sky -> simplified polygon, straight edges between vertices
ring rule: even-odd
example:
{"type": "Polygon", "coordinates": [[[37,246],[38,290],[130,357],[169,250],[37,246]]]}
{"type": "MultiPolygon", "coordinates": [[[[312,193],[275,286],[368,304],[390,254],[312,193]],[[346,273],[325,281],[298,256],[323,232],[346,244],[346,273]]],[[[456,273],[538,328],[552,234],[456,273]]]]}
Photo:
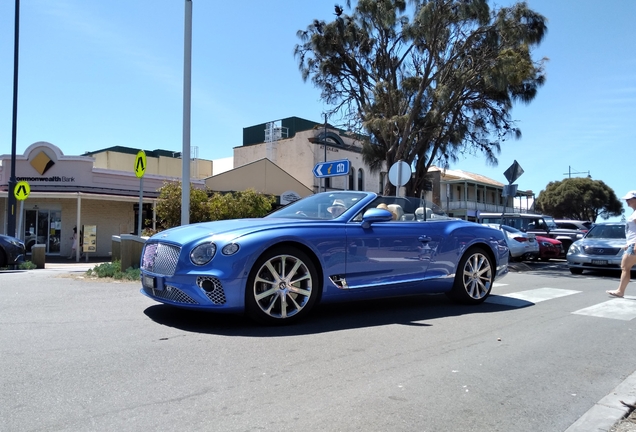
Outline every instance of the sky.
{"type": "MultiPolygon", "coordinates": [[[[65,155],[77,155],[113,146],[180,151],[183,147],[184,0],[20,0],[18,100],[16,147],[18,155],[34,142],[47,141],[59,147],[65,155]]],[[[522,132],[522,139],[503,143],[497,167],[490,166],[480,157],[462,159],[450,168],[482,174],[502,183],[508,183],[503,173],[516,159],[525,172],[516,182],[520,190],[531,190],[537,195],[551,182],[588,174],[612,188],[620,199],[628,190],[635,190],[636,96],[636,0],[527,0],[529,7],[547,18],[548,32],[542,44],[533,51],[536,59],[547,57],[546,82],[530,105],[516,105],[511,112],[522,132]]],[[[293,51],[299,40],[295,32],[305,29],[315,19],[334,20],[334,3],[346,4],[344,0],[246,0],[237,3],[208,0],[192,0],[191,145],[200,158],[214,160],[233,156],[233,148],[241,145],[244,127],[295,116],[322,123],[327,107],[311,82],[303,82],[293,51]]],[[[15,0],[0,1],[0,154],[11,154],[12,139],[15,0]]],[[[513,0],[500,0],[490,5],[511,5],[513,0]]]]}

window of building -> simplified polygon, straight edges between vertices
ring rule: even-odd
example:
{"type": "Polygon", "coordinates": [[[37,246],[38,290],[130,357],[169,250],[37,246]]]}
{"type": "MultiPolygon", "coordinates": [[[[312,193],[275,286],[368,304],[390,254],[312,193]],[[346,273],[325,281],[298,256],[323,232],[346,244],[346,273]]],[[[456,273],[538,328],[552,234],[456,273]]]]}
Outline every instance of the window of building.
{"type": "Polygon", "coordinates": [[[331,188],[331,179],[330,177],[326,177],[325,179],[324,177],[324,182],[325,190],[331,188]]]}
{"type": "Polygon", "coordinates": [[[357,190],[362,191],[365,189],[364,186],[364,173],[361,167],[359,170],[358,168],[357,185],[357,190]]]}
{"type": "Polygon", "coordinates": [[[382,172],[381,171],[379,178],[379,193],[382,194],[384,193],[385,179],[386,173],[382,172]]]}
{"type": "Polygon", "coordinates": [[[348,180],[349,185],[348,186],[348,190],[355,190],[354,187],[354,171],[355,171],[352,166],[351,169],[349,173],[348,180]]]}

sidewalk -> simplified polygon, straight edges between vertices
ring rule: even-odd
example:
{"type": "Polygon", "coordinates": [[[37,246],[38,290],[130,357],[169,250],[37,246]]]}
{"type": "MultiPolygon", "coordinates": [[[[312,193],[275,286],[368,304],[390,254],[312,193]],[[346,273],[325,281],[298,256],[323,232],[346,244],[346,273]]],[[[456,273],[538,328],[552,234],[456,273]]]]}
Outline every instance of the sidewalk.
{"type": "Polygon", "coordinates": [[[111,257],[100,257],[88,256],[88,262],[86,257],[81,258],[79,261],[69,259],[65,256],[46,256],[45,261],[45,270],[55,270],[74,273],[77,272],[85,272],[102,263],[111,262],[111,257]]]}

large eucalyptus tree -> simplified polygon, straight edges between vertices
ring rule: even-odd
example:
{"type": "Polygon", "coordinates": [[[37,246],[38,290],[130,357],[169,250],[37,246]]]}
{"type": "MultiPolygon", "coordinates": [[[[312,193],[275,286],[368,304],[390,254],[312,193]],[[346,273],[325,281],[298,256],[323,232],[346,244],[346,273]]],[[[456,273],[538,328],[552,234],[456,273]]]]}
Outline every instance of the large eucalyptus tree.
{"type": "MultiPolygon", "coordinates": [[[[511,117],[513,102],[530,103],[544,81],[544,59],[533,60],[532,51],[542,40],[547,31],[546,19],[522,2],[509,7],[491,9],[487,0],[358,0],[353,9],[347,0],[348,15],[340,5],[335,7],[335,19],[330,22],[316,20],[298,34],[301,41],[294,50],[304,80],[310,79],[321,91],[321,97],[330,107],[329,116],[340,115],[348,129],[359,131],[370,137],[363,147],[364,160],[374,171],[402,159],[415,169],[414,181],[407,183],[407,195],[418,195],[424,186],[426,174],[432,164],[447,168],[461,154],[482,154],[490,164],[496,165],[501,143],[509,138],[519,138],[521,133],[511,117]]],[[[394,187],[387,185],[386,194],[394,194],[394,187]]]]}

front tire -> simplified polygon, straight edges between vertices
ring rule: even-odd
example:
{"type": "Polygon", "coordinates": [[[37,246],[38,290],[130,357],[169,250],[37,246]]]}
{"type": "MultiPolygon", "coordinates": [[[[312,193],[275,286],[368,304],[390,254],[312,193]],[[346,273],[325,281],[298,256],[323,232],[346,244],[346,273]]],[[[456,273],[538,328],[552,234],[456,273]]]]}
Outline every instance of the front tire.
{"type": "Polygon", "coordinates": [[[288,324],[296,321],[307,315],[318,299],[320,287],[318,280],[318,274],[312,261],[306,254],[297,248],[288,247],[272,249],[266,252],[257,260],[251,271],[247,282],[245,302],[247,315],[256,321],[267,324],[288,324]]]}
{"type": "Polygon", "coordinates": [[[459,261],[453,287],[449,294],[453,300],[466,304],[480,304],[487,298],[491,290],[495,275],[495,271],[493,263],[488,254],[481,247],[473,247],[468,250],[459,261]]]}
{"type": "Polygon", "coordinates": [[[569,269],[571,273],[571,274],[576,275],[581,275],[583,273],[583,269],[577,268],[571,268],[569,269]]]}

